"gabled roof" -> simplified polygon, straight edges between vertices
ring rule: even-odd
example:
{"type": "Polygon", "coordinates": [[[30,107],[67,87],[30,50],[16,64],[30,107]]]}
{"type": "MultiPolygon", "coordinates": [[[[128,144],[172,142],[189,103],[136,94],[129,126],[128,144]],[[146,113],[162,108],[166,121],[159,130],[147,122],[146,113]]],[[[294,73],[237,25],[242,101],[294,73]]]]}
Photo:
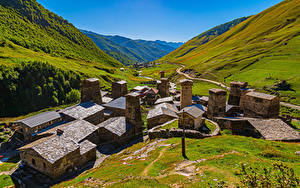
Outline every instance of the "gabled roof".
{"type": "Polygon", "coordinates": [[[63,136],[55,136],[45,141],[33,146],[32,149],[34,150],[46,160],[52,164],[56,162],[58,160],[70,153],[74,151],[80,147],[75,141],[70,138],[63,136]]]}
{"type": "Polygon", "coordinates": [[[112,101],[113,99],[114,98],[106,97],[102,97],[102,103],[105,104],[106,104],[112,101]]]}
{"type": "Polygon", "coordinates": [[[133,125],[129,124],[131,123],[126,122],[126,118],[124,117],[113,117],[115,118],[111,118],[103,122],[96,126],[100,127],[98,128],[103,128],[118,136],[121,136],[133,128],[133,125]]]}
{"type": "Polygon", "coordinates": [[[33,128],[39,125],[55,120],[59,118],[61,118],[61,116],[58,112],[54,111],[49,111],[51,112],[46,112],[33,116],[17,121],[20,122],[30,127],[31,128],[33,128]]]}
{"type": "Polygon", "coordinates": [[[84,119],[101,111],[104,110],[104,107],[95,103],[91,102],[85,102],[87,103],[82,103],[69,108],[67,108],[61,111],[62,114],[72,117],[76,119],[84,119]]]}
{"type": "Polygon", "coordinates": [[[62,128],[64,132],[63,133],[64,136],[67,137],[68,137],[79,143],[80,142],[90,135],[96,131],[97,131],[98,127],[86,121],[82,120],[78,120],[71,123],[71,124],[67,126],[62,128]]]}
{"type": "Polygon", "coordinates": [[[126,108],[126,97],[120,97],[108,103],[103,105],[103,106],[107,107],[120,109],[125,110],[126,108]]]}
{"type": "Polygon", "coordinates": [[[186,107],[182,109],[179,113],[186,113],[190,115],[195,118],[197,118],[203,115],[204,114],[204,110],[202,110],[198,107],[195,105],[191,105],[193,106],[186,107]]]}
{"type": "Polygon", "coordinates": [[[141,90],[149,89],[149,87],[147,86],[137,86],[133,88],[133,90],[138,91],[143,91],[141,90]]]}
{"type": "Polygon", "coordinates": [[[178,118],[177,114],[173,111],[167,108],[161,107],[159,108],[157,108],[150,110],[147,116],[147,119],[150,119],[158,116],[165,115],[170,116],[176,118],[178,118]]]}
{"type": "Polygon", "coordinates": [[[94,144],[87,140],[84,141],[79,144],[80,146],[80,154],[82,155],[91,150],[97,147],[98,146],[94,144]]]}
{"type": "Polygon", "coordinates": [[[158,94],[158,90],[153,88],[150,88],[150,89],[144,92],[144,94],[154,94],[154,95],[158,94]]]}
{"type": "Polygon", "coordinates": [[[155,109],[163,107],[173,111],[176,113],[178,113],[178,109],[177,108],[174,104],[166,103],[160,103],[162,104],[155,105],[154,109],[155,107],[155,109]]]}
{"type": "Polygon", "coordinates": [[[170,97],[160,98],[154,103],[157,104],[168,102],[173,102],[173,98],[171,95],[170,97]]]}
{"type": "Polygon", "coordinates": [[[277,98],[277,96],[267,94],[263,93],[255,92],[250,92],[245,95],[247,96],[251,96],[252,97],[264,99],[271,100],[277,98]]]}

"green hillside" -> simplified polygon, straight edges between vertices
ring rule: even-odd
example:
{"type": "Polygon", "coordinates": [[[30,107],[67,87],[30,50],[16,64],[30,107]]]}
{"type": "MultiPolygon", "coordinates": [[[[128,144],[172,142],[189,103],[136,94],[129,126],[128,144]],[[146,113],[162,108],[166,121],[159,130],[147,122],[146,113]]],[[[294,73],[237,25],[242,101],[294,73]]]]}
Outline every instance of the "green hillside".
{"type": "Polygon", "coordinates": [[[70,23],[59,16],[47,10],[34,0],[0,0],[0,87],[2,92],[0,96],[1,108],[1,117],[18,115],[53,106],[71,103],[66,98],[71,89],[79,89],[79,85],[67,83],[64,80],[71,82],[69,75],[76,78],[76,80],[91,77],[96,77],[100,79],[100,84],[103,89],[107,89],[111,87],[111,82],[118,79],[127,79],[130,88],[138,83],[140,79],[135,77],[132,70],[121,71],[122,64],[98,48],[97,46],[90,38],[83,34],[70,23]],[[27,67],[31,67],[31,65],[41,70],[30,71],[27,67]],[[64,78],[55,76],[55,72],[62,73],[64,78]],[[23,105],[19,110],[12,110],[19,105],[23,105]],[[39,66],[36,66],[31,62],[36,62],[39,66]],[[37,99],[36,103],[31,101],[37,99]]]}
{"type": "Polygon", "coordinates": [[[228,83],[232,80],[248,81],[251,86],[258,89],[275,94],[280,94],[283,99],[293,103],[300,104],[300,76],[299,72],[300,68],[300,0],[286,0],[262,12],[249,18],[221,35],[206,43],[201,45],[195,44],[195,39],[188,42],[177,50],[160,59],[160,61],[184,64],[188,68],[194,69],[200,77],[212,79],[220,81],[228,83]],[[287,87],[281,88],[275,85],[283,80],[287,80],[287,87]]]}
{"type": "MultiPolygon", "coordinates": [[[[126,149],[118,154],[113,155],[107,159],[99,166],[83,173],[72,180],[66,181],[54,187],[93,187],[97,186],[104,187],[251,187],[241,181],[245,178],[241,165],[244,164],[247,168],[252,167],[255,171],[255,177],[264,176],[264,181],[271,182],[275,175],[268,180],[268,173],[264,174],[264,168],[269,169],[276,163],[283,164],[293,169],[296,176],[299,178],[300,172],[300,158],[294,153],[300,149],[299,144],[268,141],[261,139],[257,139],[238,136],[225,135],[212,138],[202,139],[187,139],[186,144],[186,154],[189,160],[185,160],[181,155],[181,138],[175,138],[164,140],[140,143],[126,149]]],[[[284,172],[283,174],[277,173],[284,176],[279,176],[282,181],[285,178],[291,178],[291,173],[284,172]]],[[[272,187],[279,184],[272,184],[268,187],[272,187]]],[[[258,183],[263,183],[260,179],[258,183]]]]}

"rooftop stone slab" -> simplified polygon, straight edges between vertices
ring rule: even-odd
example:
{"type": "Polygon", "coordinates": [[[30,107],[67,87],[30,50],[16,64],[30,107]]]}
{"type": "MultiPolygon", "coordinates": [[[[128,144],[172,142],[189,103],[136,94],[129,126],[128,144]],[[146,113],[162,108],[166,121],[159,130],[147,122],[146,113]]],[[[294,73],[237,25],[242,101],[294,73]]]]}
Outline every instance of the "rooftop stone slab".
{"type": "Polygon", "coordinates": [[[211,89],[209,90],[209,94],[215,94],[222,95],[226,95],[227,93],[225,90],[216,88],[211,89]]]}
{"type": "Polygon", "coordinates": [[[276,96],[263,93],[255,92],[250,92],[246,94],[246,96],[255,97],[256,98],[260,98],[268,100],[272,100],[279,97],[276,96]]]}

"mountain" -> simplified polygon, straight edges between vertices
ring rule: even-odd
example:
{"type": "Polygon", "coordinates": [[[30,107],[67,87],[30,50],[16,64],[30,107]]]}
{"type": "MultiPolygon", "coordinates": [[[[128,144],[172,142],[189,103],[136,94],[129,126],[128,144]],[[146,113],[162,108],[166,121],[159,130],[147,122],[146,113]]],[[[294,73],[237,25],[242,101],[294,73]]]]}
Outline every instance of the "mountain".
{"type": "Polygon", "coordinates": [[[1,110],[0,117],[16,116],[50,107],[77,102],[80,85],[80,80],[89,77],[95,77],[99,78],[101,87],[103,89],[111,87],[111,82],[115,80],[126,79],[130,87],[140,80],[140,78],[135,78],[132,70],[126,68],[126,72],[121,71],[120,67],[124,67],[121,63],[101,50],[97,46],[90,38],[83,34],[69,22],[61,17],[49,11],[39,4],[34,0],[1,0],[0,4],[0,108],[1,110]]]}
{"type": "Polygon", "coordinates": [[[155,42],[163,45],[167,45],[172,47],[176,49],[183,45],[185,43],[183,42],[169,42],[158,40],[155,41],[155,42]]]}
{"type": "Polygon", "coordinates": [[[299,72],[300,68],[300,0],[286,0],[256,15],[254,15],[222,34],[204,43],[202,39],[207,37],[196,37],[183,45],[183,46],[162,58],[158,61],[166,62],[179,63],[184,65],[188,68],[194,69],[198,76],[228,83],[233,80],[247,81],[253,87],[260,90],[270,91],[271,93],[280,95],[282,99],[293,103],[300,104],[300,76],[299,72]],[[286,80],[287,87],[281,88],[277,86],[282,80],[286,80]]]}
{"type": "Polygon", "coordinates": [[[34,0],[1,0],[0,3],[0,18],[0,39],[3,40],[10,41],[19,46],[38,52],[43,52],[56,57],[63,57],[69,59],[74,59],[83,60],[89,62],[100,62],[105,65],[110,66],[120,66],[120,63],[100,50],[89,38],[84,35],[70,23],[59,16],[47,10],[41,5],[34,0]]]}
{"type": "Polygon", "coordinates": [[[116,35],[115,36],[103,35],[98,34],[90,31],[81,30],[81,32],[91,38],[97,45],[97,46],[108,54],[124,64],[127,65],[133,64],[137,62],[146,62],[153,61],[160,58],[165,55],[177,49],[173,46],[178,46],[183,43],[174,43],[162,41],[156,41],[136,40],[116,35]]]}

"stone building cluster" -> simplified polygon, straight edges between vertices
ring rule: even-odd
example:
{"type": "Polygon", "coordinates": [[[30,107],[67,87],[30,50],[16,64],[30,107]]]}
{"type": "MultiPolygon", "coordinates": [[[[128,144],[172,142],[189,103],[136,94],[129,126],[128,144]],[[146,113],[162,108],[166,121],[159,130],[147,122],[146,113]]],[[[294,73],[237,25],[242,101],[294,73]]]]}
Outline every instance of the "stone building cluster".
{"type": "MultiPolygon", "coordinates": [[[[161,85],[169,85],[162,81],[168,78],[162,78],[157,87],[160,92],[158,93],[164,93],[154,104],[156,105],[149,112],[147,118],[147,128],[153,130],[169,123],[173,123],[175,119],[178,120],[178,128],[182,129],[183,127],[189,130],[202,131],[207,128],[204,125],[204,117],[213,120],[218,123],[221,129],[227,129],[231,130],[233,134],[262,138],[271,140],[290,141],[300,141],[300,134],[286,123],[279,118],[280,102],[279,97],[262,93],[256,92],[252,89],[247,88],[248,84],[247,82],[231,82],[230,85],[228,100],[227,99],[227,92],[226,90],[214,88],[209,90],[209,96],[192,96],[193,81],[185,79],[180,81],[181,89],[180,93],[172,96],[168,93],[168,95],[165,95],[165,90],[161,85]]],[[[156,130],[156,134],[165,132],[161,130],[156,130]]]]}
{"type": "Polygon", "coordinates": [[[141,94],[137,92],[128,93],[126,80],[114,83],[113,82],[111,95],[105,92],[100,91],[99,79],[94,78],[83,80],[81,86],[81,103],[59,111],[47,112],[18,121],[19,128],[19,134],[22,135],[22,139],[29,144],[19,148],[20,156],[23,162],[27,165],[54,179],[58,178],[70,171],[74,171],[87,163],[96,159],[96,149],[98,145],[105,144],[122,145],[137,137],[142,136],[143,126],[141,111],[141,94]],[[101,101],[105,98],[107,102],[101,101]]]}
{"type": "Polygon", "coordinates": [[[186,79],[180,81],[181,88],[180,92],[173,88],[162,71],[161,78],[157,83],[156,88],[151,88],[147,86],[137,86],[128,92],[126,80],[113,83],[111,93],[101,91],[98,79],[94,78],[83,80],[81,86],[81,103],[58,111],[47,112],[18,121],[19,128],[17,132],[27,144],[19,149],[22,161],[29,166],[55,179],[60,177],[67,172],[76,170],[87,163],[96,159],[97,146],[108,143],[119,145],[125,144],[132,139],[143,135],[143,124],[141,107],[142,103],[148,111],[147,118],[147,130],[155,130],[149,137],[156,138],[161,134],[168,138],[172,136],[179,136],[183,134],[183,129],[187,130],[189,137],[194,138],[203,138],[219,134],[219,129],[211,134],[202,134],[208,129],[205,125],[205,117],[222,129],[229,129],[234,134],[274,140],[291,141],[300,140],[300,134],[279,118],[279,112],[280,106],[278,97],[257,92],[248,88],[246,82],[231,82],[229,96],[227,102],[227,91],[220,89],[209,89],[209,96],[192,96],[193,81],[186,79]],[[178,120],[178,130],[156,131],[156,127],[172,123],[178,120]]]}

